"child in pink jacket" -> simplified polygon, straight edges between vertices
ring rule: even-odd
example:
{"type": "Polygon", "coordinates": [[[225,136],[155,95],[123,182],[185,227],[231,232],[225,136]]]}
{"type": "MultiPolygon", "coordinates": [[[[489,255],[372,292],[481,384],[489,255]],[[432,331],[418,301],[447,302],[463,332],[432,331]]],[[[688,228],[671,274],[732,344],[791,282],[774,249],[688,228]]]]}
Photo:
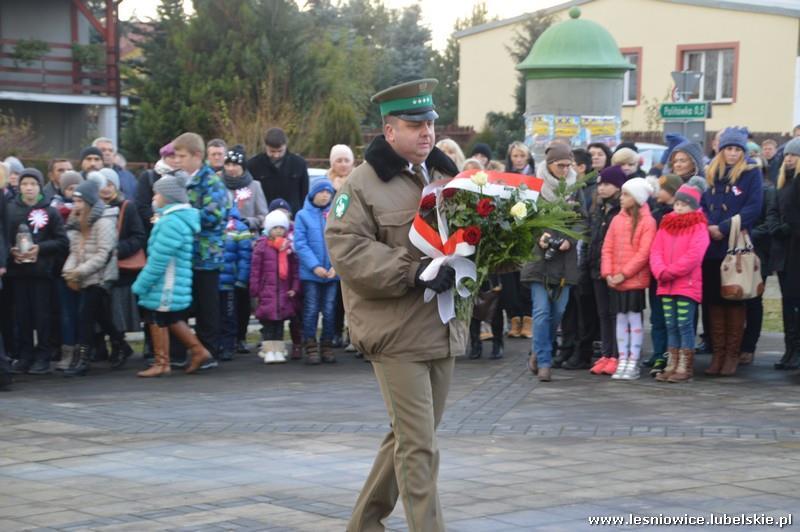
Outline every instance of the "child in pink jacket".
{"type": "Polygon", "coordinates": [[[674,212],[665,216],[657,233],[650,253],[650,265],[654,276],[658,282],[657,294],[663,308],[667,329],[668,361],[664,371],[656,376],[656,380],[663,382],[689,382],[693,375],[695,332],[694,320],[698,305],[702,300],[702,262],[710,242],[706,215],[699,209],[701,196],[706,186],[703,178],[692,178],[688,183],[681,186],[675,195],[674,212]]]}
{"type": "Polygon", "coordinates": [[[609,301],[612,313],[616,314],[616,330],[618,353],[617,366],[612,379],[634,380],[639,378],[639,361],[643,340],[642,312],[645,307],[646,296],[645,291],[650,281],[649,260],[650,248],[656,232],[656,223],[651,214],[647,201],[653,192],[651,186],[642,178],[631,178],[623,184],[620,200],[621,211],[612,221],[602,247],[601,274],[610,288],[609,301]]]}

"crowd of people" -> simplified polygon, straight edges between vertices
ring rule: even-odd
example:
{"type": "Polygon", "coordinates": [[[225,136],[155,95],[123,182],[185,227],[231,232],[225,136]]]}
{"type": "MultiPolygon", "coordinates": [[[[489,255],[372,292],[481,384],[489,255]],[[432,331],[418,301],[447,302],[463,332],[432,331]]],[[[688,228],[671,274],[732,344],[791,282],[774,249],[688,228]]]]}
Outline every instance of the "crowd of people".
{"type": "MultiPolygon", "coordinates": [[[[87,375],[94,361],[108,359],[111,368],[121,368],[133,352],[125,333],[145,331],[143,378],[169,374],[176,367],[193,374],[250,352],[246,340],[251,316],[260,320],[262,336],[257,355],[267,364],[304,359],[308,364],[335,363],[337,347],[360,355],[348,337],[342,292],[326,246],[325,231],[331,204],[355,166],[354,152],[346,145],[332,146],[327,176],[310,181],[305,159],[289,151],[285,131],[273,127],[264,136],[264,152],[248,158],[244,148],[215,138],[206,144],[198,134],[185,133],[160,148],[160,159],[137,178],[123,166],[112,140],[101,137],[79,153],[77,170],[69,159],[50,160],[46,175],[10,156],[0,166],[0,298],[0,383],[8,385],[10,373],[47,374],[56,369],[71,377],[87,375]],[[287,324],[291,348],[284,342],[287,324]]],[[[544,181],[540,201],[552,201],[565,189],[579,220],[572,235],[546,232],[536,245],[537,260],[491,277],[488,288],[495,293],[494,303],[477,310],[469,328],[468,358],[483,357],[483,341],[491,341],[491,359],[503,357],[505,337],[533,339],[528,365],[541,381],[551,381],[552,369],[585,370],[623,380],[638,379],[643,366],[660,382],[686,382],[692,380],[696,348],[713,354],[705,375],[734,376],[738,365],[752,363],[761,329],[764,308],[760,297],[744,301],[722,298],[720,270],[733,224],[749,232],[761,263],[762,278],[777,272],[782,294],[785,353],[775,368],[800,369],[800,283],[796,274],[800,261],[800,134],[780,147],[773,139],[755,145],[744,128],[720,130],[707,156],[700,145],[670,134],[664,158],[645,173],[634,143],[622,143],[613,150],[602,142],[573,150],[567,142],[553,141],[538,165],[524,142],[512,142],[503,161],[495,159],[489,145],[477,143],[467,156],[451,138],[436,144],[459,170],[482,169],[536,175],[544,181]],[[643,310],[649,305],[653,355],[643,360],[643,310]],[[700,346],[695,345],[699,321],[704,332],[700,346]]]]}

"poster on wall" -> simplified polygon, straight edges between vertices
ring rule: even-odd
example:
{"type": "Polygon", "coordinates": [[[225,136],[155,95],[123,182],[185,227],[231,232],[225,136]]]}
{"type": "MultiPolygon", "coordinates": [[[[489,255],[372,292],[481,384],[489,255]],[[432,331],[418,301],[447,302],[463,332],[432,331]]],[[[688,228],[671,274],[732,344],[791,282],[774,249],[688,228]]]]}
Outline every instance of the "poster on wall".
{"type": "Polygon", "coordinates": [[[586,133],[586,140],[587,144],[593,142],[601,142],[613,148],[621,142],[621,118],[616,116],[581,116],[581,127],[586,133]]]}
{"type": "Polygon", "coordinates": [[[582,129],[581,120],[581,116],[565,115],[558,115],[554,117],[555,124],[554,131],[554,138],[564,139],[568,141],[572,147],[579,147],[585,144],[583,137],[584,133],[582,129]]]}
{"type": "Polygon", "coordinates": [[[525,119],[525,142],[534,152],[539,151],[543,152],[545,148],[553,138],[554,124],[554,115],[536,115],[526,114],[525,119]]]}

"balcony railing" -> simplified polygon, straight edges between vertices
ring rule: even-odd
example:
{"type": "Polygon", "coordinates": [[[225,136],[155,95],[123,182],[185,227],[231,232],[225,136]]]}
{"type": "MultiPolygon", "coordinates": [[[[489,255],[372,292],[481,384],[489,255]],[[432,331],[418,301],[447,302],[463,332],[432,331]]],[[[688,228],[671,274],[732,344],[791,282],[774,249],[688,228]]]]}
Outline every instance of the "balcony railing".
{"type": "Polygon", "coordinates": [[[113,53],[108,53],[103,49],[104,64],[91,67],[82,66],[73,55],[73,44],[48,42],[44,43],[51,49],[39,57],[23,62],[15,60],[14,49],[20,41],[13,39],[0,39],[0,90],[12,90],[28,92],[39,92],[55,94],[86,95],[114,95],[116,90],[116,64],[113,53]]]}

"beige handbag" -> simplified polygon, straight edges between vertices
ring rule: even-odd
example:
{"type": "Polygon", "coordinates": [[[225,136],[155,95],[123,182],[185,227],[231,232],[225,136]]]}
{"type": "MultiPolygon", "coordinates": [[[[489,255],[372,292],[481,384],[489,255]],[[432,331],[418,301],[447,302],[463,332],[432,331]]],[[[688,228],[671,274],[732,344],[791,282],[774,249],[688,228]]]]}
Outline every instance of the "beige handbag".
{"type": "Polygon", "coordinates": [[[764,284],[761,272],[760,260],[755,252],[750,238],[746,230],[741,230],[741,215],[735,215],[731,220],[728,248],[727,253],[721,265],[721,296],[725,299],[737,301],[752,299],[761,296],[764,290],[764,284]]]}

